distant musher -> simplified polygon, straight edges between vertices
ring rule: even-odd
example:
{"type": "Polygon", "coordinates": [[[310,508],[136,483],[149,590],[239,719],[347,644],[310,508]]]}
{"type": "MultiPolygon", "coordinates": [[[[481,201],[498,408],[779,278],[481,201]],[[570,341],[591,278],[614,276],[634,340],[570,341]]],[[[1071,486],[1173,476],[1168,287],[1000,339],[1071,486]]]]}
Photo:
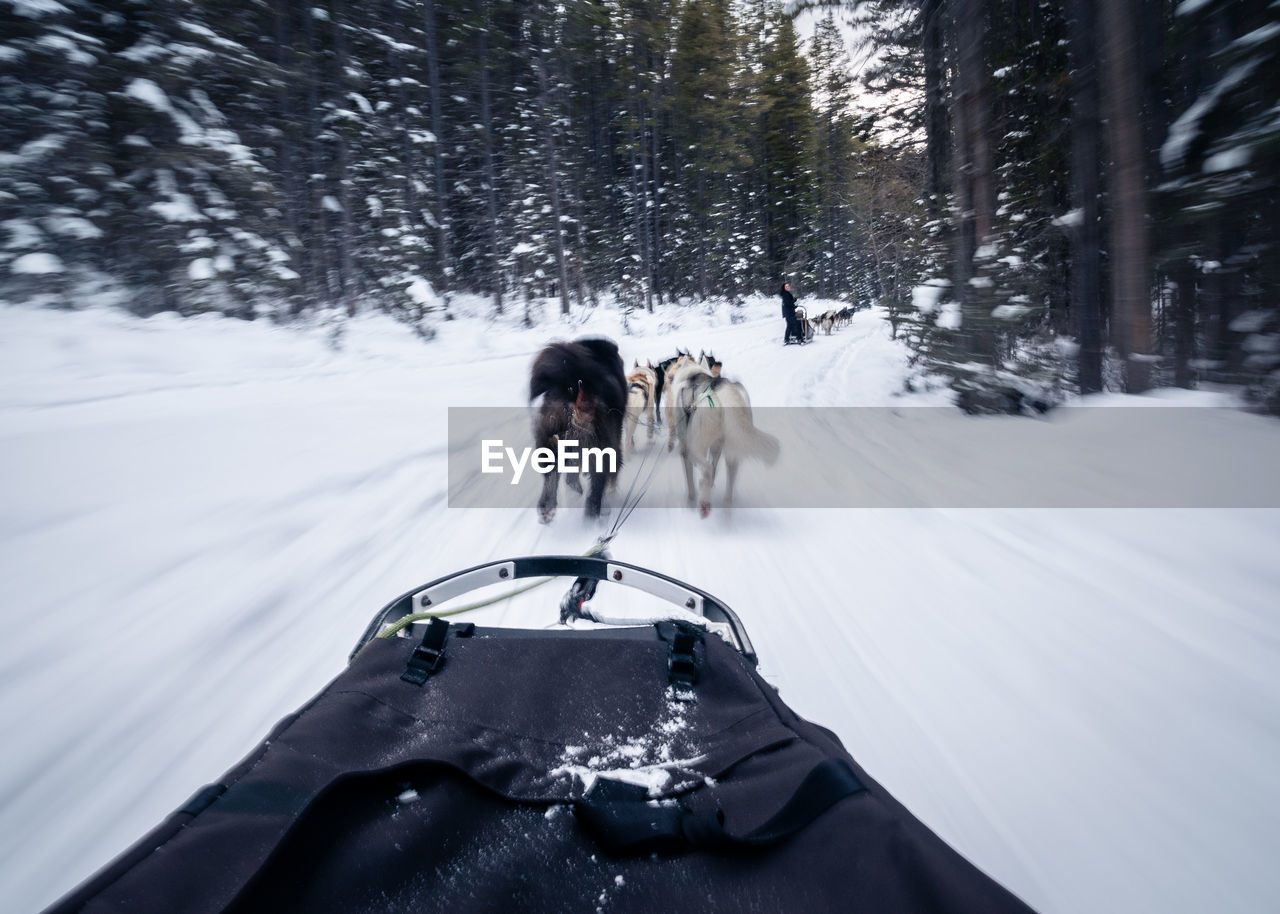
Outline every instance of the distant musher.
{"type": "Polygon", "coordinates": [[[786,328],[784,334],[784,345],[794,342],[801,345],[804,341],[803,333],[797,320],[795,298],[791,291],[789,282],[784,282],[780,291],[782,302],[782,315],[786,322],[786,328]]]}

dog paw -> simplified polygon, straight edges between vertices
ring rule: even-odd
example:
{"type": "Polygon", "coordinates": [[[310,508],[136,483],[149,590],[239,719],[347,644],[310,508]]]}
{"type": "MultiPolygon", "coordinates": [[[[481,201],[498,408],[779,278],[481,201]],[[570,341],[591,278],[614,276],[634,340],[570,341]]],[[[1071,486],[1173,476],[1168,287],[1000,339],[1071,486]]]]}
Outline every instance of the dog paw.
{"type": "Polygon", "coordinates": [[[699,516],[704,519],[709,516],[711,509],[711,504],[708,502],[701,502],[699,505],[699,516]]]}

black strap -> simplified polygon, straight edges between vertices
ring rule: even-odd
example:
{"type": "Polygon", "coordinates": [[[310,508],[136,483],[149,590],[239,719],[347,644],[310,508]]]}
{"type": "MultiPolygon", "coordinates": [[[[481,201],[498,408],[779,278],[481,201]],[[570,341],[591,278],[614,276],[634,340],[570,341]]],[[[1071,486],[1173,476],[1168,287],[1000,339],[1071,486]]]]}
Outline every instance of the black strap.
{"type": "Polygon", "coordinates": [[[668,681],[680,691],[686,691],[699,681],[705,660],[704,630],[700,627],[683,621],[658,623],[658,635],[670,644],[668,659],[668,681]]]}
{"type": "Polygon", "coordinates": [[[652,806],[646,787],[615,780],[602,778],[597,780],[589,795],[575,804],[575,815],[593,837],[610,851],[633,852],[678,852],[685,849],[687,843],[683,836],[682,821],[686,813],[685,808],[673,800],[655,802],[652,806]]]}
{"type": "Polygon", "coordinates": [[[439,668],[443,661],[444,646],[450,627],[448,622],[437,617],[431,619],[420,644],[415,648],[405,671],[400,678],[406,682],[420,686],[439,668]]]}
{"type": "Polygon", "coordinates": [[[866,789],[846,762],[836,758],[828,758],[813,768],[781,809],[764,824],[736,840],[752,844],[772,844],[800,830],[837,801],[866,789]]]}
{"type": "Polygon", "coordinates": [[[575,804],[575,815],[597,841],[613,852],[638,853],[651,852],[674,853],[734,844],[760,846],[775,844],[799,831],[841,799],[866,789],[844,759],[828,758],[811,769],[779,811],[764,824],[744,833],[734,832],[712,790],[699,790],[680,800],[653,801],[644,786],[603,778],[599,779],[589,795],[575,804]]]}

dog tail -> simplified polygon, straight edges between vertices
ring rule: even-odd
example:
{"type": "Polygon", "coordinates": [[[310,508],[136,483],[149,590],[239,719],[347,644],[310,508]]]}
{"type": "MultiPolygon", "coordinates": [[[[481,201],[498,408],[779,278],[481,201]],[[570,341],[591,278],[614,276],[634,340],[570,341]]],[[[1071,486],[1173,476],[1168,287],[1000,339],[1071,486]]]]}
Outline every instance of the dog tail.
{"type": "Polygon", "coordinates": [[[753,421],[750,405],[744,405],[726,409],[725,424],[726,450],[739,456],[760,460],[771,466],[775,464],[780,454],[780,443],[778,438],[755,427],[753,421]]]}
{"type": "Polygon", "coordinates": [[[758,429],[752,424],[749,417],[743,417],[743,427],[733,443],[734,449],[743,456],[749,457],[760,460],[771,466],[776,463],[780,454],[780,441],[773,435],[758,429]]]}
{"type": "Polygon", "coordinates": [[[530,401],[544,395],[571,401],[577,392],[581,375],[576,354],[569,346],[563,343],[551,343],[536,356],[531,372],[529,395],[530,401]]]}

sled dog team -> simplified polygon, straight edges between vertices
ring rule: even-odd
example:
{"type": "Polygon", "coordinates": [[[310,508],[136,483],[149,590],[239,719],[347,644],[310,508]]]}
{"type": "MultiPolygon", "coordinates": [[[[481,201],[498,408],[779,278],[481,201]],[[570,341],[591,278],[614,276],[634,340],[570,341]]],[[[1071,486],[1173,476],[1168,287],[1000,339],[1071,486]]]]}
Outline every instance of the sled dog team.
{"type": "MultiPolygon", "coordinates": [[[[553,448],[558,438],[576,438],[582,447],[610,447],[634,455],[636,428],[643,424],[651,441],[662,423],[667,426],[667,451],[679,448],[685,475],[688,502],[705,518],[711,510],[711,493],[721,456],[726,464],[726,506],[731,506],[738,467],[743,458],[758,459],[772,466],[781,450],[777,438],[754,427],[749,397],[743,384],[721,376],[722,363],[711,353],[701,352],[697,358],[683,350],[657,364],[634,362],[632,372],[626,373],[616,345],[611,340],[586,338],[567,343],[551,343],[536,356],[531,374],[530,401],[543,397],[534,424],[536,446],[553,448]]],[[[604,489],[615,482],[616,472],[597,467],[586,474],[589,478],[585,509],[588,517],[600,516],[604,489]]],[[[553,519],[557,505],[558,473],[546,473],[538,506],[539,519],[546,524],[553,519]]],[[[579,493],[583,485],[577,475],[569,475],[565,483],[579,493]]]]}
{"type": "Polygon", "coordinates": [[[809,318],[817,329],[821,330],[824,334],[829,336],[833,329],[839,329],[851,324],[854,311],[850,306],[837,310],[828,310],[813,318],[809,318]]]}

